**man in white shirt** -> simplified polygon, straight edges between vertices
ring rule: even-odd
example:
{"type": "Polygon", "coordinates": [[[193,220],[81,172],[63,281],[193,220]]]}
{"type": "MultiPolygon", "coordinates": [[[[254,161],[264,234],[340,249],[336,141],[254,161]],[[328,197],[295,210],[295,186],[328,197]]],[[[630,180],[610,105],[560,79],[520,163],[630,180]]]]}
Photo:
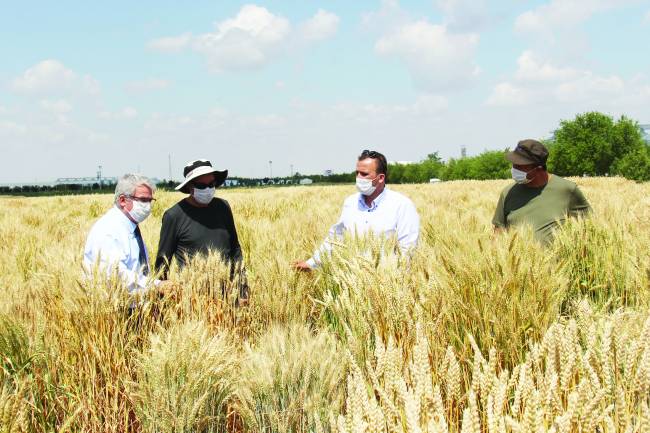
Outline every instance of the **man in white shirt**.
{"type": "Polygon", "coordinates": [[[114,206],[95,223],[91,229],[87,239],[84,251],[84,267],[87,274],[91,275],[95,268],[110,275],[116,268],[119,275],[127,286],[129,294],[142,294],[153,285],[158,285],[159,281],[149,278],[149,260],[146,248],[138,225],[150,215],[155,186],[148,178],[135,174],[126,174],[118,180],[115,192],[114,206]]]}
{"type": "Polygon", "coordinates": [[[330,239],[343,236],[346,231],[362,235],[370,231],[387,237],[396,236],[402,253],[407,253],[416,246],[419,235],[419,217],[415,207],[410,199],[403,195],[386,187],[388,165],[385,156],[379,152],[364,150],[358,158],[356,166],[356,185],[359,192],[348,197],[344,203],[342,213],[337,223],[330,228],[328,237],[320,248],[316,250],[312,258],[305,261],[297,261],[293,263],[294,268],[304,271],[309,271],[319,266],[321,262],[321,253],[331,251],[330,239]]]}

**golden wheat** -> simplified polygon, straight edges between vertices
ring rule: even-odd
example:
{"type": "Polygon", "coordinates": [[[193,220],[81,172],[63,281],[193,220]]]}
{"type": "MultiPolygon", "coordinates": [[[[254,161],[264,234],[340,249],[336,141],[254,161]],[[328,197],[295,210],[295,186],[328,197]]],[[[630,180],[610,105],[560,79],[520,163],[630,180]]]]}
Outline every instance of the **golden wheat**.
{"type": "MultiPolygon", "coordinates": [[[[252,293],[248,307],[236,307],[237,282],[229,282],[227,267],[217,255],[195,259],[185,269],[172,268],[170,279],[176,287],[173,298],[148,297],[135,314],[129,314],[130,301],[119,279],[81,279],[81,252],[88,229],[111,205],[112,195],[36,198],[0,197],[0,420],[5,431],[139,432],[144,431],[391,432],[511,432],[645,431],[649,428],[650,356],[650,185],[612,179],[577,179],[595,211],[590,219],[567,222],[548,249],[536,244],[526,227],[495,236],[489,224],[499,191],[508,181],[473,181],[393,187],[413,198],[422,219],[420,244],[409,261],[395,253],[395,240],[342,238],[320,271],[307,275],[291,271],[290,261],[309,257],[339,214],[343,198],[354,190],[351,186],[222,191],[234,211],[252,293]]],[[[183,196],[163,191],[142,231],[151,256],[155,255],[162,212],[183,196]]]]}

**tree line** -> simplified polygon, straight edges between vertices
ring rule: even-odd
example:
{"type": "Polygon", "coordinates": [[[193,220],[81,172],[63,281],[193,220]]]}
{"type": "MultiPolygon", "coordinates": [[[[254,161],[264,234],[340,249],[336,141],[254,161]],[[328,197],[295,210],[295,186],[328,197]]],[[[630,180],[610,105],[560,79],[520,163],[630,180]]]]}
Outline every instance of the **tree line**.
{"type": "MultiPolygon", "coordinates": [[[[600,112],[590,112],[578,115],[572,120],[562,120],[552,138],[543,141],[549,150],[548,168],[550,172],[563,176],[621,176],[637,181],[650,181],[650,143],[646,141],[638,122],[625,116],[616,119],[600,112]]],[[[510,164],[504,157],[508,149],[497,151],[487,150],[476,156],[452,158],[444,162],[437,152],[430,153],[422,161],[405,164],[389,164],[389,183],[425,183],[432,179],[449,180],[475,179],[480,180],[510,178],[510,164]]],[[[302,175],[296,172],[292,177],[274,178],[231,178],[237,180],[237,186],[245,187],[298,184],[301,179],[308,178],[315,183],[354,183],[355,172],[326,175],[302,175]]],[[[0,194],[74,194],[94,192],[113,192],[115,184],[90,185],[68,184],[66,185],[40,186],[0,187],[0,194]]],[[[171,190],[178,184],[174,181],[163,181],[157,185],[163,189],[171,190]]]]}
{"type": "MultiPolygon", "coordinates": [[[[542,140],[549,150],[548,171],[563,176],[621,176],[638,181],[650,181],[650,144],[646,141],[638,122],[624,116],[616,120],[609,116],[596,111],[577,115],[573,120],[563,120],[551,139],[542,140]]],[[[505,154],[509,149],[498,151],[487,150],[476,156],[457,158],[452,158],[445,162],[435,151],[419,162],[406,164],[389,164],[388,177],[390,183],[419,183],[428,182],[432,179],[449,180],[475,179],[480,180],[509,178],[511,165],[505,158],[505,154]]],[[[327,181],[333,183],[354,181],[355,173],[350,173],[333,177],[314,176],[314,181],[327,181]]]]}
{"type": "MultiPolygon", "coordinates": [[[[549,150],[548,171],[561,176],[621,176],[637,181],[650,181],[650,143],[646,141],[638,122],[624,116],[616,120],[609,116],[596,111],[577,115],[573,120],[562,120],[552,138],[543,141],[549,150]]],[[[511,165],[504,157],[508,149],[501,151],[487,151],[475,156],[455,159],[455,157],[444,163],[435,152],[418,163],[403,165],[389,165],[389,181],[395,183],[417,183],[426,182],[433,178],[444,180],[477,179],[477,180],[509,178],[511,165]]]]}

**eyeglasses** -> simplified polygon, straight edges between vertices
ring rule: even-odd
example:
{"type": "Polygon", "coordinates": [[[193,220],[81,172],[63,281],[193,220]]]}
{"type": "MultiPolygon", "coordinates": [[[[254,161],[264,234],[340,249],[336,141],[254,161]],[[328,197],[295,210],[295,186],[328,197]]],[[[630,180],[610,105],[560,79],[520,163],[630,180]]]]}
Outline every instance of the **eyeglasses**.
{"type": "Polygon", "coordinates": [[[201,190],[208,188],[211,188],[216,187],[216,182],[212,181],[214,182],[207,183],[193,182],[192,184],[194,188],[201,190]]]}
{"type": "Polygon", "coordinates": [[[532,160],[533,162],[538,163],[543,163],[542,157],[539,156],[534,154],[528,149],[522,146],[518,145],[515,149],[515,151],[519,151],[522,152],[532,160]]]}
{"type": "Polygon", "coordinates": [[[144,203],[150,203],[156,201],[156,199],[152,197],[141,197],[130,195],[126,195],[124,196],[132,200],[144,203]]]}
{"type": "Polygon", "coordinates": [[[373,150],[367,150],[367,149],[362,151],[361,156],[362,157],[376,158],[380,155],[379,152],[377,152],[373,150]]]}

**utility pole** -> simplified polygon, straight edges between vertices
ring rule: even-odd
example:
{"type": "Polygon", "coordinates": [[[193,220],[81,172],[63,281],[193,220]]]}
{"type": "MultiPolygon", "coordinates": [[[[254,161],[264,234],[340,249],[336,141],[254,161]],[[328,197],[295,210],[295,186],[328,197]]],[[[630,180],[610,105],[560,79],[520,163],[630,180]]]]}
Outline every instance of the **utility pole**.
{"type": "Polygon", "coordinates": [[[462,146],[461,147],[461,158],[465,158],[466,156],[466,146],[464,145],[462,146]]]}
{"type": "Polygon", "coordinates": [[[102,165],[100,165],[98,166],[97,177],[97,182],[101,187],[102,183],[102,165]]]}
{"type": "Polygon", "coordinates": [[[272,162],[273,161],[269,160],[270,174],[270,179],[273,179],[272,166],[272,162]]]}
{"type": "Polygon", "coordinates": [[[293,177],[293,164],[290,164],[290,177],[293,177]]]}
{"type": "Polygon", "coordinates": [[[168,166],[169,174],[168,181],[171,181],[172,179],[172,173],[171,158],[171,154],[168,154],[168,166]]]}

